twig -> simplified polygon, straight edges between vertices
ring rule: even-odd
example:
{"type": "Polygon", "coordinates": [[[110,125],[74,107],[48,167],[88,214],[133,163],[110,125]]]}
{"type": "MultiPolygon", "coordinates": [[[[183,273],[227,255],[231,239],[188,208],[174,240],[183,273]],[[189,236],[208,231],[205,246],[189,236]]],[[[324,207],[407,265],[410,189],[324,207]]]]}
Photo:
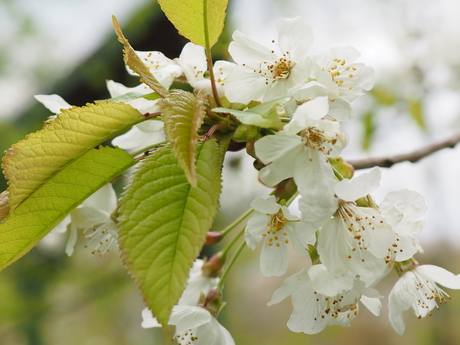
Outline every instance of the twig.
{"type": "Polygon", "coordinates": [[[456,144],[460,142],[460,132],[447,139],[438,143],[432,144],[420,149],[414,151],[409,153],[397,155],[391,157],[375,158],[370,157],[370,158],[354,160],[346,160],[349,164],[353,166],[355,170],[364,169],[373,167],[377,166],[382,167],[390,167],[395,164],[405,161],[408,161],[413,163],[418,161],[423,158],[433,153],[445,148],[454,148],[456,144]]]}

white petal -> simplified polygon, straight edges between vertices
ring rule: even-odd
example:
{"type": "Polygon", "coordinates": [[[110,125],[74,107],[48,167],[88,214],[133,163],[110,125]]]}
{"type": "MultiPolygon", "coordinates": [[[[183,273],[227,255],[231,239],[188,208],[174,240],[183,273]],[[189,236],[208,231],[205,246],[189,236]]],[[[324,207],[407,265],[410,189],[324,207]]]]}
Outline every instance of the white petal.
{"type": "Polygon", "coordinates": [[[176,332],[188,329],[197,327],[206,323],[209,323],[213,317],[206,309],[200,307],[192,306],[177,306],[177,305],[173,307],[170,317],[169,323],[176,326],[176,332]]]}
{"type": "Polygon", "coordinates": [[[313,33],[311,27],[304,22],[299,16],[294,18],[286,18],[282,19],[277,22],[278,34],[279,32],[278,41],[279,45],[283,51],[283,53],[287,51],[291,59],[296,62],[304,60],[307,56],[309,48],[313,42],[313,33]]]}
{"type": "Polygon", "coordinates": [[[141,327],[146,328],[161,327],[161,325],[157,320],[154,316],[153,318],[152,312],[148,309],[150,308],[144,308],[141,313],[143,321],[142,320],[141,327]]]}
{"type": "Polygon", "coordinates": [[[34,97],[40,102],[49,110],[53,113],[58,114],[59,112],[60,114],[62,109],[67,109],[73,107],[65,101],[62,97],[56,94],[51,94],[53,95],[35,95],[34,97]]]}
{"type": "Polygon", "coordinates": [[[388,193],[380,204],[380,208],[384,211],[389,210],[392,206],[396,206],[404,215],[404,217],[413,220],[417,219],[423,215],[427,209],[424,198],[419,193],[405,189],[401,189],[403,190],[393,191],[388,193]]]}
{"type": "Polygon", "coordinates": [[[292,245],[296,252],[300,255],[304,255],[308,254],[308,244],[314,245],[316,241],[316,228],[310,224],[303,221],[300,221],[292,225],[285,225],[286,229],[288,229],[288,234],[292,245]],[[294,229],[290,231],[289,229],[294,229]]]}
{"type": "MultiPolygon", "coordinates": [[[[270,135],[263,137],[255,142],[255,151],[257,156],[263,163],[267,164],[284,157],[288,154],[292,154],[299,155],[305,150],[305,146],[302,142],[300,137],[295,135],[288,135],[285,131],[281,131],[274,135],[270,135]]],[[[293,166],[294,162],[289,165],[293,166]]]]}
{"type": "Polygon", "coordinates": [[[163,129],[164,128],[164,124],[162,121],[156,120],[148,120],[138,124],[137,127],[140,130],[147,133],[152,133],[157,132],[163,129]]]}
{"type": "Polygon", "coordinates": [[[320,264],[311,266],[308,272],[311,282],[313,288],[320,293],[324,295],[332,297],[343,293],[352,289],[354,285],[354,279],[348,275],[344,274],[337,276],[333,275],[328,271],[324,265],[320,264]]]}
{"type": "Polygon", "coordinates": [[[262,45],[251,39],[241,32],[237,30],[233,33],[232,37],[234,41],[230,43],[228,50],[234,61],[241,65],[245,64],[247,66],[251,69],[259,69],[262,62],[272,62],[276,60],[276,57],[272,54],[268,48],[262,45]]]}
{"type": "Polygon", "coordinates": [[[271,86],[266,83],[266,78],[258,74],[253,72],[253,70],[242,66],[235,66],[230,72],[227,77],[227,80],[225,86],[225,95],[230,102],[237,102],[245,104],[249,103],[252,100],[260,100],[271,86]]]}
{"type": "Polygon", "coordinates": [[[460,276],[452,273],[441,267],[433,265],[422,265],[416,268],[428,277],[432,279],[437,283],[448,288],[453,289],[460,289],[460,276]]]}
{"type": "Polygon", "coordinates": [[[91,207],[98,209],[104,212],[109,213],[113,212],[117,204],[117,199],[116,194],[111,183],[108,183],[101,188],[90,196],[90,197],[83,202],[84,206],[91,207]]]}
{"type": "Polygon", "coordinates": [[[378,188],[380,182],[381,172],[379,168],[375,167],[367,173],[365,173],[351,180],[345,179],[337,183],[334,188],[336,194],[340,198],[346,201],[354,201],[369,194],[373,191],[378,188]]]}
{"type": "Polygon", "coordinates": [[[67,243],[65,251],[68,256],[70,256],[73,254],[75,245],[77,240],[77,228],[72,224],[70,228],[69,238],[67,243]]]}
{"type": "Polygon", "coordinates": [[[294,112],[293,117],[289,123],[285,125],[284,130],[289,134],[293,135],[308,127],[309,125],[309,120],[312,119],[318,120],[324,117],[327,113],[329,108],[328,99],[326,96],[321,96],[309,101],[304,103],[297,107],[296,111],[294,112]]]}
{"type": "Polygon", "coordinates": [[[196,45],[192,43],[187,43],[183,48],[181,53],[179,57],[179,62],[187,79],[191,86],[195,85],[197,81],[203,79],[203,74],[207,69],[207,64],[205,52],[203,47],[196,45]]]}
{"type": "Polygon", "coordinates": [[[288,246],[283,242],[281,242],[279,247],[270,242],[265,241],[262,250],[260,260],[260,266],[262,274],[267,277],[276,276],[281,276],[286,272],[289,260],[289,253],[288,246]],[[273,244],[270,247],[269,243],[273,244]]]}
{"type": "Polygon", "coordinates": [[[268,230],[266,223],[269,221],[269,217],[267,215],[259,213],[255,213],[249,220],[245,230],[245,236],[246,242],[248,246],[251,250],[254,250],[260,242],[262,238],[262,234],[268,230]]]}
{"type": "Polygon", "coordinates": [[[276,198],[272,195],[271,195],[264,197],[260,196],[256,197],[251,203],[250,206],[255,210],[258,212],[265,214],[274,214],[278,213],[280,209],[280,205],[276,203],[276,198]]]}
{"type": "Polygon", "coordinates": [[[379,316],[381,311],[382,305],[380,298],[373,298],[363,295],[360,300],[366,307],[372,313],[376,316],[379,316]]]}

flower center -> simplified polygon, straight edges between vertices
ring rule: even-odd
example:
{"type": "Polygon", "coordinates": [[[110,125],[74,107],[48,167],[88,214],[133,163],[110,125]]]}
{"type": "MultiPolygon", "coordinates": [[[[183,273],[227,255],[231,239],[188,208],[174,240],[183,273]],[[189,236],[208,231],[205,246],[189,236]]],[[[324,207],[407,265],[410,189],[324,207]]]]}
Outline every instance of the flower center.
{"type": "Polygon", "coordinates": [[[322,152],[326,155],[330,155],[332,151],[332,147],[328,148],[325,144],[335,145],[337,141],[337,137],[331,137],[333,138],[328,137],[324,131],[313,127],[309,127],[299,133],[301,137],[303,143],[307,146],[311,148],[322,152]]]}
{"type": "Polygon", "coordinates": [[[329,72],[331,76],[333,81],[337,84],[338,87],[347,90],[352,90],[354,82],[352,80],[357,72],[357,67],[347,65],[345,60],[338,59],[334,59],[331,64],[329,68],[326,68],[327,72],[329,72]]]}
{"type": "Polygon", "coordinates": [[[270,219],[266,224],[269,230],[265,233],[262,234],[262,236],[266,237],[266,241],[268,241],[268,246],[273,246],[280,247],[282,241],[286,244],[289,243],[288,235],[284,228],[285,224],[289,221],[283,216],[285,215],[281,212],[277,212],[279,213],[269,215],[270,219]],[[278,233],[281,232],[283,233],[278,233]]]}

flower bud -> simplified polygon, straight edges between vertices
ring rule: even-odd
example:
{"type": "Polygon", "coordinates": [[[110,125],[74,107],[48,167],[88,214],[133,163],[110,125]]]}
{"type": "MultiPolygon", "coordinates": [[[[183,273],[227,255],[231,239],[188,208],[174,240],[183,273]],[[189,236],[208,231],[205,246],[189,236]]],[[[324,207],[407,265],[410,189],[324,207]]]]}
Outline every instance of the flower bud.
{"type": "Polygon", "coordinates": [[[210,278],[214,278],[219,276],[224,265],[226,260],[226,257],[222,255],[222,252],[219,252],[211,257],[210,259],[203,264],[202,269],[202,276],[210,278]]]}
{"type": "Polygon", "coordinates": [[[213,245],[217,243],[222,239],[222,234],[219,232],[215,231],[211,231],[207,233],[206,238],[205,245],[213,245]]]}

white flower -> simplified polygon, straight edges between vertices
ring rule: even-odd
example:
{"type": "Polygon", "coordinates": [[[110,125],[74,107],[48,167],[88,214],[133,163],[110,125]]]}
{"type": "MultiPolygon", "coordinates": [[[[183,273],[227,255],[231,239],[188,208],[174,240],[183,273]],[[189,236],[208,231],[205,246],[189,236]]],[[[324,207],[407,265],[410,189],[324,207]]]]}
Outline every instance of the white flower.
{"type": "Polygon", "coordinates": [[[164,126],[163,121],[153,120],[147,120],[143,122],[132,127],[129,131],[122,135],[116,137],[112,140],[112,144],[121,148],[128,151],[138,151],[151,146],[165,141],[165,135],[163,130],[164,126]]]}
{"type": "Polygon", "coordinates": [[[246,104],[253,100],[263,99],[267,101],[287,96],[289,89],[304,80],[308,80],[308,75],[311,63],[307,55],[307,51],[313,40],[312,29],[302,21],[300,17],[289,19],[282,19],[277,22],[278,34],[278,42],[272,41],[275,45],[274,50],[268,48],[252,40],[239,31],[235,31],[232,37],[234,41],[230,43],[229,52],[238,65],[228,75],[226,87],[226,97],[232,102],[238,102],[246,104]]]}
{"type": "MultiPolygon", "coordinates": [[[[159,82],[168,90],[175,78],[180,76],[182,73],[182,69],[175,61],[168,58],[162,53],[157,51],[144,52],[142,51],[136,51],[137,54],[142,61],[159,82]]],[[[134,73],[127,65],[126,67],[128,72],[132,75],[137,75],[137,73],[134,73]]]]}
{"type": "Polygon", "coordinates": [[[446,297],[450,298],[447,294],[435,284],[437,283],[451,289],[460,289],[460,276],[454,274],[440,267],[432,265],[424,265],[415,267],[411,270],[404,273],[396,283],[389,295],[389,313],[390,321],[393,327],[398,334],[403,334],[405,327],[402,312],[407,309],[412,308],[418,318],[427,316],[433,308],[438,307],[436,300],[441,304],[447,302],[446,297]]]}
{"type": "MultiPolygon", "coordinates": [[[[303,332],[309,334],[315,334],[320,332],[328,325],[338,324],[345,327],[349,326],[351,321],[358,315],[358,303],[363,295],[373,298],[379,297],[379,292],[373,289],[366,288],[364,283],[358,280],[345,281],[331,275],[324,266],[320,264],[307,268],[292,276],[285,279],[281,287],[275,291],[268,305],[272,305],[280,302],[290,295],[293,311],[287,325],[291,331],[298,332],[303,332]],[[337,288],[345,287],[346,289],[339,293],[329,296],[317,291],[318,287],[328,291],[331,283],[337,288]],[[317,279],[322,275],[326,275],[325,279],[317,279]]],[[[365,305],[372,305],[372,312],[377,313],[379,308],[373,307],[380,303],[376,300],[372,303],[366,303],[365,305]]]]}
{"type": "Polygon", "coordinates": [[[101,255],[111,250],[117,249],[118,228],[116,223],[112,220],[111,215],[117,206],[117,198],[114,190],[110,183],[100,189],[83,202],[81,205],[71,212],[71,222],[74,229],[84,229],[82,237],[90,241],[84,246],[89,248],[93,254],[97,253],[101,255]]]}
{"type": "Polygon", "coordinates": [[[313,99],[317,97],[326,96],[328,97],[328,102],[329,108],[328,113],[326,118],[331,120],[344,121],[348,120],[353,117],[353,110],[349,102],[338,96],[332,91],[325,86],[316,81],[311,81],[303,85],[299,85],[289,90],[289,93],[293,96],[295,100],[301,102],[305,102],[305,100],[313,99]]]}
{"type": "Polygon", "coordinates": [[[179,345],[234,345],[235,343],[231,335],[217,320],[209,311],[203,308],[194,306],[174,306],[169,321],[171,325],[176,325],[175,338],[179,345]]]}
{"type": "MultiPolygon", "coordinates": [[[[378,187],[380,179],[380,171],[377,167],[368,172],[352,180],[345,179],[337,183],[334,188],[335,193],[339,199],[337,210],[332,218],[323,225],[318,240],[318,253],[323,264],[332,272],[338,271],[344,273],[350,271],[354,274],[359,275],[369,286],[387,274],[393,263],[392,248],[396,235],[391,227],[377,209],[369,207],[357,207],[355,200],[366,196],[378,187]]],[[[303,211],[303,201],[299,200],[300,207],[303,211]]]]}
{"type": "Polygon", "coordinates": [[[396,223],[393,228],[397,235],[395,246],[395,261],[404,261],[409,259],[418,252],[423,252],[423,248],[419,242],[415,237],[425,226],[425,222],[417,219],[421,217],[426,212],[426,207],[424,199],[419,193],[405,189],[397,191],[394,191],[387,194],[379,206],[386,218],[391,218],[396,219],[396,223]]]}
{"type": "MultiPolygon", "coordinates": [[[[207,61],[203,47],[195,45],[191,43],[187,43],[184,47],[179,58],[179,63],[188,82],[195,90],[206,89],[208,95],[212,95],[212,91],[210,79],[204,75],[208,70],[207,61]]],[[[214,63],[213,70],[217,90],[220,97],[224,97],[225,93],[224,88],[228,73],[236,66],[233,63],[221,60],[214,63]]]]}
{"type": "Polygon", "coordinates": [[[285,273],[288,265],[289,257],[289,252],[288,243],[292,243],[295,250],[298,254],[303,255],[308,254],[308,244],[314,244],[316,240],[315,235],[315,229],[291,214],[286,206],[278,205],[274,196],[269,196],[265,197],[257,197],[250,205],[256,212],[251,218],[248,223],[245,232],[247,246],[253,250],[263,238],[265,238],[260,260],[260,267],[263,274],[268,277],[273,276],[279,276],[285,273]]]}
{"type": "MultiPolygon", "coordinates": [[[[165,137],[163,130],[163,121],[153,120],[147,120],[132,127],[128,132],[116,137],[112,140],[112,144],[128,151],[137,151],[164,141],[165,137]]],[[[128,93],[133,93],[143,95],[153,91],[144,84],[141,84],[133,88],[129,88],[119,83],[117,83],[111,80],[107,80],[107,87],[112,98],[118,97],[128,93]]],[[[125,102],[141,112],[143,114],[161,112],[161,100],[148,100],[141,97],[125,102]]]]}
{"type": "Polygon", "coordinates": [[[374,69],[361,63],[356,63],[355,60],[361,55],[356,49],[350,46],[336,46],[323,53],[315,59],[315,71],[311,73],[317,81],[328,88],[332,92],[337,96],[333,98],[342,98],[347,101],[350,102],[363,94],[363,90],[370,90],[373,86],[375,80],[374,73],[374,69]]]}
{"type": "Polygon", "coordinates": [[[60,96],[56,94],[51,94],[53,95],[35,95],[34,97],[41,103],[49,110],[53,113],[56,114],[61,113],[61,110],[71,108],[72,106],[68,103],[60,96]]]}
{"type": "MultiPolygon", "coordinates": [[[[347,144],[347,136],[338,122],[323,119],[328,110],[328,104],[327,97],[318,97],[301,105],[297,108],[290,122],[285,126],[284,130],[280,131],[275,135],[268,135],[255,142],[255,150],[257,157],[265,164],[269,164],[261,170],[259,176],[262,182],[270,186],[274,186],[285,179],[293,177],[300,193],[304,197],[304,201],[310,202],[317,211],[326,214],[326,219],[331,216],[336,208],[333,187],[336,181],[332,168],[327,160],[327,156],[339,156],[341,151],[347,144]]],[[[317,226],[322,225],[311,220],[309,216],[309,207],[304,207],[305,214],[303,219],[317,226]]]]}

